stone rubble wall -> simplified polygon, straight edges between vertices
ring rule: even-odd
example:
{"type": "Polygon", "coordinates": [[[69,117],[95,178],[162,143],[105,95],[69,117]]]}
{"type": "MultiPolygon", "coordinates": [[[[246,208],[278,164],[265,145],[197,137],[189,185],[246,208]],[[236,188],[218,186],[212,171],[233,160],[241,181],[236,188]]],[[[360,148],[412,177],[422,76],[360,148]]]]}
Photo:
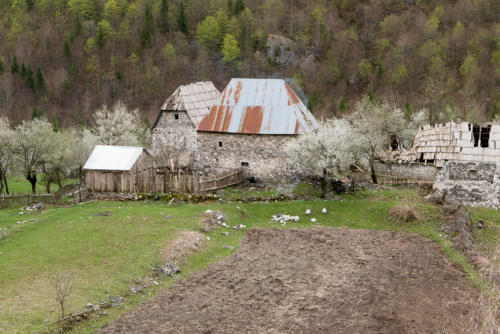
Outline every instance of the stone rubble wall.
{"type": "Polygon", "coordinates": [[[189,161],[189,157],[197,151],[197,131],[186,111],[163,111],[153,131],[153,152],[155,156],[161,154],[161,148],[163,143],[167,149],[174,151],[178,150],[180,144],[183,148],[182,161],[189,161]],[[175,119],[175,114],[178,114],[178,119],[175,119]]]}
{"type": "Polygon", "coordinates": [[[500,207],[500,163],[484,163],[462,162],[448,162],[437,176],[434,183],[433,188],[437,197],[442,198],[446,201],[457,202],[464,205],[478,207],[478,206],[499,209],[500,207]]]}
{"type": "Polygon", "coordinates": [[[439,168],[438,168],[431,164],[426,165],[419,163],[407,164],[409,163],[376,162],[375,168],[377,175],[389,176],[393,177],[409,179],[427,181],[433,181],[439,172],[439,168]]]}
{"type": "Polygon", "coordinates": [[[203,132],[198,132],[198,152],[196,156],[196,169],[206,175],[211,175],[215,173],[231,169],[242,168],[244,178],[255,178],[255,181],[265,183],[278,183],[284,181],[288,181],[294,178],[293,168],[288,163],[284,148],[295,136],[275,135],[252,135],[225,133],[203,132]],[[248,166],[243,165],[242,163],[248,163],[248,166]],[[223,144],[219,148],[219,142],[223,144]]]}
{"type": "Polygon", "coordinates": [[[414,162],[420,159],[434,161],[433,163],[438,167],[442,167],[446,161],[496,162],[500,164],[500,124],[492,124],[488,142],[488,147],[474,147],[473,124],[465,122],[459,123],[450,122],[443,125],[439,124],[434,127],[427,125],[420,131],[416,135],[412,148],[400,155],[399,160],[403,162],[414,162]]]}

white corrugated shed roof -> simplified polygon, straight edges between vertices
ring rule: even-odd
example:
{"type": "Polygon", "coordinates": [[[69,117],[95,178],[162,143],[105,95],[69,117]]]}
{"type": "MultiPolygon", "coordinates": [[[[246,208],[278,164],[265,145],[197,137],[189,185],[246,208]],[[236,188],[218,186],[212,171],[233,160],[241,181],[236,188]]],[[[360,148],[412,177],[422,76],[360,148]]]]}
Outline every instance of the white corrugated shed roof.
{"type": "Polygon", "coordinates": [[[92,152],[89,158],[83,168],[85,170],[102,170],[125,171],[130,171],[143,151],[142,147],[123,146],[119,146],[97,145],[92,152]]]}
{"type": "Polygon", "coordinates": [[[187,112],[195,127],[197,127],[201,121],[209,112],[210,107],[215,103],[220,94],[220,93],[211,81],[204,82],[198,82],[179,86],[163,105],[161,109],[163,111],[173,111],[178,110],[187,112]]]}

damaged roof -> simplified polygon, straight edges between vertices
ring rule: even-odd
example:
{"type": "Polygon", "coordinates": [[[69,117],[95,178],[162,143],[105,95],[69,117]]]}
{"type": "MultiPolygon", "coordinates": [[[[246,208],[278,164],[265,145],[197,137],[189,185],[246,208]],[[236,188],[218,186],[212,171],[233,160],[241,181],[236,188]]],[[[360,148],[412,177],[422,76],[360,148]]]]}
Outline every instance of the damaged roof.
{"type": "Polygon", "coordinates": [[[180,86],[170,95],[161,108],[161,111],[154,126],[156,126],[157,123],[162,111],[186,111],[196,128],[201,121],[209,112],[210,108],[216,101],[220,94],[218,90],[211,81],[206,81],[204,82],[198,82],[180,86]]]}
{"type": "Polygon", "coordinates": [[[317,128],[318,124],[315,118],[287,83],[282,79],[232,79],[211,108],[209,113],[201,122],[198,127],[198,131],[252,134],[278,134],[287,135],[302,134],[317,128]]]}
{"type": "Polygon", "coordinates": [[[124,146],[96,145],[83,168],[85,170],[99,170],[122,171],[128,171],[132,169],[137,160],[141,155],[144,149],[142,147],[124,146]]]}

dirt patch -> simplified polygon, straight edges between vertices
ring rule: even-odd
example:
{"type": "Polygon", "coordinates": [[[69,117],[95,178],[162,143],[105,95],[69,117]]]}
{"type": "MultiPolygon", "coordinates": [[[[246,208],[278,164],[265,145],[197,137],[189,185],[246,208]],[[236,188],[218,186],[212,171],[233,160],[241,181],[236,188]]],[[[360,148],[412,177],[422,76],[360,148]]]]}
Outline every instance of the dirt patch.
{"type": "Polygon", "coordinates": [[[471,307],[469,303],[479,295],[461,269],[447,258],[438,244],[418,235],[397,232],[318,228],[304,229],[256,229],[248,231],[238,251],[210,267],[188,277],[102,329],[100,333],[353,333],[467,333],[466,325],[471,307]]]}
{"type": "Polygon", "coordinates": [[[203,234],[191,231],[185,231],[187,232],[182,232],[179,236],[172,240],[169,240],[166,246],[161,249],[161,255],[162,259],[166,262],[177,262],[181,261],[184,257],[194,252],[198,251],[201,246],[206,242],[206,238],[203,234]]]}

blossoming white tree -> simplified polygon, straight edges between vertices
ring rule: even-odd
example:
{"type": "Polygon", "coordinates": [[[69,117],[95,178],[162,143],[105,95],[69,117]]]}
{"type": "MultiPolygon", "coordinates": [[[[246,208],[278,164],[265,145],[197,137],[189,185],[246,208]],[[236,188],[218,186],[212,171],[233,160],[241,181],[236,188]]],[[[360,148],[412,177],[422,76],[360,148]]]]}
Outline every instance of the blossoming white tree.
{"type": "Polygon", "coordinates": [[[0,194],[2,193],[5,185],[5,192],[9,193],[8,185],[6,176],[8,172],[11,167],[14,151],[14,132],[10,126],[8,119],[4,118],[0,118],[0,194]]]}
{"type": "Polygon", "coordinates": [[[141,119],[138,109],[129,111],[126,105],[119,100],[111,109],[105,106],[95,112],[94,117],[95,125],[92,130],[98,139],[97,140],[100,144],[109,145],[117,145],[144,146],[149,147],[151,142],[151,134],[148,127],[144,126],[144,123],[141,119]]]}
{"type": "Polygon", "coordinates": [[[33,193],[36,193],[37,173],[43,171],[44,165],[48,159],[50,153],[58,149],[52,125],[43,117],[37,118],[30,121],[24,121],[15,128],[15,137],[14,150],[18,168],[21,172],[31,184],[33,193]]]}
{"type": "Polygon", "coordinates": [[[332,119],[320,123],[318,129],[299,136],[286,147],[288,158],[294,169],[304,174],[317,175],[321,177],[322,182],[322,197],[326,196],[328,179],[332,177],[339,177],[343,172],[347,171],[354,162],[354,156],[351,152],[351,133],[349,124],[346,120],[340,119],[332,119]]]}
{"type": "Polygon", "coordinates": [[[364,162],[369,168],[371,173],[372,182],[377,184],[377,179],[375,169],[375,160],[386,160],[390,151],[391,138],[395,138],[399,146],[403,145],[407,145],[411,142],[418,127],[424,124],[426,117],[426,111],[421,111],[413,115],[409,122],[405,117],[401,109],[394,106],[386,102],[380,103],[376,103],[366,98],[356,104],[355,112],[350,115],[348,119],[352,130],[352,149],[358,161],[364,162]]]}

